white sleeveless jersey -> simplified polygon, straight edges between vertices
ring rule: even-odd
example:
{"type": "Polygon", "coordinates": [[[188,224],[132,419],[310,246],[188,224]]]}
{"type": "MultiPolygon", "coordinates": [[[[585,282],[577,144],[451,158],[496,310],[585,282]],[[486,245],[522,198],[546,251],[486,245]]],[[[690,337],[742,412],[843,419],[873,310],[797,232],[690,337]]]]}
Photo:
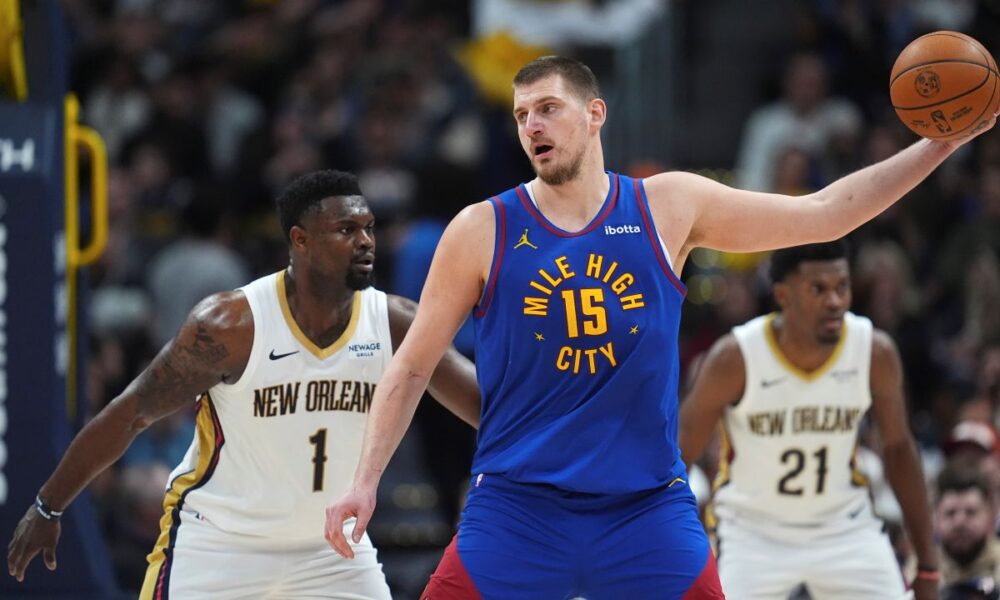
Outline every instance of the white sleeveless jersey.
{"type": "Polygon", "coordinates": [[[376,386],[393,354],[385,293],[371,288],[355,293],[350,322],[342,336],[327,348],[319,348],[309,340],[294,321],[285,298],[284,271],[257,280],[242,288],[248,300],[254,319],[254,338],[248,364],[240,379],[233,384],[217,384],[202,397],[198,410],[196,436],[182,463],[173,471],[164,504],[166,512],[160,527],[165,532],[184,518],[204,519],[227,533],[284,540],[323,540],[326,506],[350,488],[361,448],[363,433],[376,386]]]}
{"type": "Polygon", "coordinates": [[[862,511],[871,514],[866,480],[854,467],[859,425],[871,404],[869,373],[872,341],[872,323],[866,318],[846,313],[840,340],[827,362],[809,374],[794,366],[780,351],[771,324],[775,315],[762,316],[733,329],[745,363],[745,392],[738,404],[725,409],[720,471],[713,503],[716,518],[753,524],[759,522],[797,526],[821,526],[840,516],[857,517],[862,511]]]}

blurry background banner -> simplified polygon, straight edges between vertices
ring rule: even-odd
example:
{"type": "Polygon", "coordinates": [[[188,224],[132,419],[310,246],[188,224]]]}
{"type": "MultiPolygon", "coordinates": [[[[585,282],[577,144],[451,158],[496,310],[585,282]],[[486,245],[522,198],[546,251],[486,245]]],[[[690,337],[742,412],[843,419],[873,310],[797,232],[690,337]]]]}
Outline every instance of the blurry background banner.
{"type": "MultiPolygon", "coordinates": [[[[102,232],[84,227],[88,247],[80,249],[80,224],[66,222],[67,215],[91,223],[90,203],[99,204],[100,193],[83,193],[84,211],[79,210],[77,144],[86,144],[91,165],[100,166],[103,147],[97,134],[75,123],[75,100],[67,101],[68,41],[58,0],[25,3],[7,0],[0,2],[0,74],[4,94],[0,104],[0,391],[0,529],[7,537],[33,501],[36,491],[62,455],[77,424],[77,402],[84,380],[77,375],[78,329],[85,330],[87,324],[76,319],[83,300],[76,292],[76,269],[99,254],[102,232]]],[[[0,595],[4,598],[118,598],[111,562],[100,534],[100,526],[86,493],[64,515],[57,571],[49,574],[41,564],[32,566],[23,585],[8,576],[0,577],[0,595]]],[[[100,173],[85,178],[100,192],[100,173]]]]}

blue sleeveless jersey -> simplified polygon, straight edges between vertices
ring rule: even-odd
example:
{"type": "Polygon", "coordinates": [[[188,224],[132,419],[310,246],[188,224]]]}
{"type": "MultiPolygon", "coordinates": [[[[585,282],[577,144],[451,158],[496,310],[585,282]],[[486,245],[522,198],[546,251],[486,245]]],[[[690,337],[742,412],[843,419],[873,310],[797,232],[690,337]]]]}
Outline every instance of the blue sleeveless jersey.
{"type": "Polygon", "coordinates": [[[578,232],[565,232],[548,221],[534,205],[523,185],[491,199],[496,219],[494,259],[482,300],[474,313],[477,370],[484,403],[472,473],[499,474],[518,482],[549,484],[565,490],[588,493],[627,493],[666,485],[685,471],[677,446],[678,329],[685,288],[671,270],[655,230],[641,181],[611,173],[609,194],[593,222],[578,232]]]}

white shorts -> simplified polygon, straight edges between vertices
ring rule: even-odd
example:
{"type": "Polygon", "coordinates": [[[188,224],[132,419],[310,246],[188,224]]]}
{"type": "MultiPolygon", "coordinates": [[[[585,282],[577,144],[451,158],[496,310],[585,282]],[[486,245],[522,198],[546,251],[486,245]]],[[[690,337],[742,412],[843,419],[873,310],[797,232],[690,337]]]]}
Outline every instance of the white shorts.
{"type": "Polygon", "coordinates": [[[720,519],[717,529],[718,570],[724,592],[729,600],[756,599],[785,600],[798,585],[804,584],[815,600],[837,599],[852,600],[909,598],[903,578],[887,535],[882,532],[880,522],[872,519],[861,525],[849,522],[842,528],[824,529],[823,533],[814,537],[803,535],[803,528],[768,527],[765,534],[758,522],[750,527],[720,519]]]}
{"type": "MultiPolygon", "coordinates": [[[[185,511],[172,544],[167,531],[148,558],[149,565],[139,599],[144,600],[240,600],[317,598],[347,600],[392,600],[375,548],[366,534],[359,544],[352,544],[355,554],[354,560],[340,557],[322,538],[317,542],[292,542],[280,540],[255,540],[225,532],[185,511]]],[[[353,527],[353,520],[344,525],[348,540],[353,527]]]]}

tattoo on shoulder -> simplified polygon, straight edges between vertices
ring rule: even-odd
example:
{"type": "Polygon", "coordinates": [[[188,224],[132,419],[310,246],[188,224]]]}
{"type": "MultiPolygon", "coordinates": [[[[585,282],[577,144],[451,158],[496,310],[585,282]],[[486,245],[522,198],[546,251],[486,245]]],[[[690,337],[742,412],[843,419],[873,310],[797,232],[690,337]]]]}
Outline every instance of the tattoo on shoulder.
{"type": "Polygon", "coordinates": [[[194,342],[190,344],[178,345],[165,355],[159,365],[153,369],[152,376],[158,385],[169,387],[181,386],[193,384],[202,377],[206,366],[214,365],[230,355],[225,345],[215,340],[203,324],[198,324],[194,336],[194,342]]]}
{"type": "Polygon", "coordinates": [[[225,345],[216,341],[207,330],[204,325],[199,323],[195,336],[195,342],[191,347],[182,349],[187,352],[190,356],[206,363],[214,364],[228,356],[229,352],[225,345]]]}

